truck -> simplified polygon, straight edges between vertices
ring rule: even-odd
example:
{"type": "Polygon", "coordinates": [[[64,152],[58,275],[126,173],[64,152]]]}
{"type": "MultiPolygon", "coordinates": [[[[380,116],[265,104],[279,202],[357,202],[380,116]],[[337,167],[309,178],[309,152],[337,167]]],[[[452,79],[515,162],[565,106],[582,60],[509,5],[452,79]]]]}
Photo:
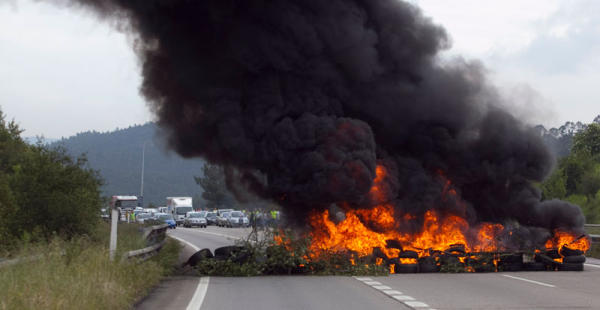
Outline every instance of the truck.
{"type": "Polygon", "coordinates": [[[192,202],[192,197],[167,197],[167,213],[172,215],[176,222],[176,225],[182,225],[187,213],[193,211],[192,202]]]}
{"type": "Polygon", "coordinates": [[[137,206],[138,198],[137,196],[117,195],[111,196],[110,207],[118,210],[120,215],[120,220],[125,221],[129,220],[128,214],[133,213],[137,206]]]}

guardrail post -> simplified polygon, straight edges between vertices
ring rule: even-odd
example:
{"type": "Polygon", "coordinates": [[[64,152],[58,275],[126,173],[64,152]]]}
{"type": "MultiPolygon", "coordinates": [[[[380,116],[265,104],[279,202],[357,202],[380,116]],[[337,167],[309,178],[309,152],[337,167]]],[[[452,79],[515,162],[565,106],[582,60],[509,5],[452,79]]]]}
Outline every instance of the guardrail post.
{"type": "Polygon", "coordinates": [[[109,253],[109,257],[111,261],[113,261],[115,256],[116,249],[117,243],[117,228],[119,213],[117,209],[113,208],[112,207],[111,214],[111,227],[110,238],[109,253]]]}

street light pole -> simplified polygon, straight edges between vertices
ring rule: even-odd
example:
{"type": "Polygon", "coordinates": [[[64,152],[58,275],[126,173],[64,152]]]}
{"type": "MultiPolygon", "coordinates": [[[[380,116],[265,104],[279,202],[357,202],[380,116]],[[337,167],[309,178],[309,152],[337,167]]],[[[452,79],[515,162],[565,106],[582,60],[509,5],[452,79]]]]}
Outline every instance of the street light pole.
{"type": "Polygon", "coordinates": [[[140,198],[139,196],[140,207],[144,208],[143,201],[143,196],[144,178],[145,159],[145,151],[146,143],[149,141],[145,141],[143,145],[142,160],[141,179],[140,198]]]}

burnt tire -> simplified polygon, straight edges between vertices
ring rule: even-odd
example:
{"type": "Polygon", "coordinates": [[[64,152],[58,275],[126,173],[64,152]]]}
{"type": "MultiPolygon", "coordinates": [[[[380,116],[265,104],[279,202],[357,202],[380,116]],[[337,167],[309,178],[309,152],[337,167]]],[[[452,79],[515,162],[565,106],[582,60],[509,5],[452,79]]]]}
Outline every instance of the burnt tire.
{"type": "Polygon", "coordinates": [[[553,249],[551,250],[546,251],[546,253],[544,254],[553,259],[561,258],[560,254],[559,254],[557,249],[553,249]]]}
{"type": "Polygon", "coordinates": [[[568,256],[564,257],[563,262],[563,263],[576,264],[583,264],[586,260],[585,256],[581,255],[577,255],[579,256],[568,256]]]}
{"type": "Polygon", "coordinates": [[[579,264],[571,263],[563,263],[559,265],[558,266],[558,270],[561,271],[582,271],[584,270],[584,266],[583,263],[577,263],[579,264]]]}
{"type": "Polygon", "coordinates": [[[515,263],[512,263],[508,264],[502,264],[499,266],[499,270],[501,271],[510,272],[522,271],[523,269],[523,264],[515,263]]]}
{"type": "Polygon", "coordinates": [[[202,261],[209,259],[212,259],[214,256],[210,249],[206,248],[201,250],[200,250],[193,254],[187,261],[183,266],[184,266],[188,265],[193,267],[195,266],[202,261]]]}
{"type": "Polygon", "coordinates": [[[215,249],[214,256],[217,259],[225,260],[231,258],[238,253],[241,252],[243,248],[238,246],[224,246],[226,247],[222,247],[215,249]]]}
{"type": "Polygon", "coordinates": [[[542,262],[529,262],[523,264],[523,270],[526,271],[545,271],[546,269],[546,264],[542,262]]]}
{"type": "Polygon", "coordinates": [[[573,256],[579,256],[583,255],[583,251],[575,249],[568,248],[567,246],[563,246],[560,251],[560,253],[561,255],[566,257],[573,256]]]}
{"type": "Polygon", "coordinates": [[[395,267],[395,273],[417,273],[419,270],[419,265],[417,264],[397,264],[395,267]]]}
{"type": "Polygon", "coordinates": [[[436,261],[434,257],[424,257],[420,259],[418,263],[419,267],[419,272],[424,273],[432,273],[439,272],[440,270],[440,266],[438,266],[436,261]]]}
{"type": "Polygon", "coordinates": [[[418,253],[414,251],[408,250],[404,251],[402,251],[398,256],[398,258],[407,258],[418,259],[418,253]]]}
{"type": "Polygon", "coordinates": [[[500,262],[504,264],[522,264],[523,262],[523,254],[521,253],[517,254],[509,254],[501,255],[500,258],[500,262]]]}

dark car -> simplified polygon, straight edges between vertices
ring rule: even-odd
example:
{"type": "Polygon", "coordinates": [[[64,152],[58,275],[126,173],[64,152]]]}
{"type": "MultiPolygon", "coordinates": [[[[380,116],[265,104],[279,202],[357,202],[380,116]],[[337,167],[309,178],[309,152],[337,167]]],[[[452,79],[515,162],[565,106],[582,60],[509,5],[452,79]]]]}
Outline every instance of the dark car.
{"type": "Polygon", "coordinates": [[[194,227],[194,226],[207,228],[207,221],[205,215],[206,215],[206,211],[202,211],[200,212],[188,212],[185,219],[184,218],[183,226],[186,227],[194,227]]]}
{"type": "Polygon", "coordinates": [[[207,224],[208,225],[217,225],[217,214],[214,212],[207,212],[205,218],[206,216],[207,224]]]}

